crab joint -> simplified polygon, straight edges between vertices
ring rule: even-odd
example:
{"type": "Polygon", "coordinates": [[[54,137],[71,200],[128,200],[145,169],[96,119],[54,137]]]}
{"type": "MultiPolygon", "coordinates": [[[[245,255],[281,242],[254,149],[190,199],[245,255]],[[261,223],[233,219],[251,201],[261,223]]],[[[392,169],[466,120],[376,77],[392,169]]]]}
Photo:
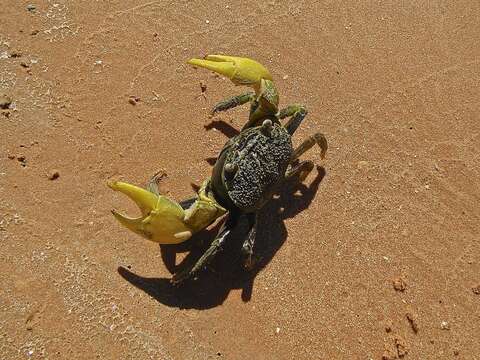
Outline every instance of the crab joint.
{"type": "Polygon", "coordinates": [[[269,119],[265,119],[267,120],[264,120],[261,126],[261,130],[264,135],[266,136],[270,136],[271,132],[273,128],[273,125],[271,120],[269,119]]]}

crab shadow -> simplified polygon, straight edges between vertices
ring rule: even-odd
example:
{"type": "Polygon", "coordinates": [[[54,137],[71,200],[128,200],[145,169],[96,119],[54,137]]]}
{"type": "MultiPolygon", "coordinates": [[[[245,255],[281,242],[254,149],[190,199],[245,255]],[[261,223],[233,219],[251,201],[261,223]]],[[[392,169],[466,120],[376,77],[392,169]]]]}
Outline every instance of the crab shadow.
{"type": "MultiPolygon", "coordinates": [[[[255,276],[266,267],[286,240],[288,234],[283,220],[293,217],[309,207],[317,192],[320,184],[326,173],[324,167],[317,167],[317,173],[315,179],[307,186],[301,183],[292,181],[286,183],[278,194],[259,212],[257,232],[254,253],[257,260],[253,270],[249,271],[244,269],[241,256],[241,248],[248,230],[246,221],[242,219],[229,238],[223,249],[206,269],[199,274],[198,279],[187,281],[180,286],[173,286],[168,278],[147,278],[136,274],[123,267],[118,267],[118,272],[123,278],[155,299],[166,306],[182,308],[208,309],[220,305],[224,302],[231,290],[240,289],[243,302],[251,300],[255,276]]],[[[161,251],[162,259],[168,270],[172,273],[187,266],[199,259],[214,238],[221,224],[217,224],[213,229],[196,234],[188,241],[179,245],[161,245],[161,251]],[[189,251],[180,264],[176,265],[177,254],[189,251]]]]}

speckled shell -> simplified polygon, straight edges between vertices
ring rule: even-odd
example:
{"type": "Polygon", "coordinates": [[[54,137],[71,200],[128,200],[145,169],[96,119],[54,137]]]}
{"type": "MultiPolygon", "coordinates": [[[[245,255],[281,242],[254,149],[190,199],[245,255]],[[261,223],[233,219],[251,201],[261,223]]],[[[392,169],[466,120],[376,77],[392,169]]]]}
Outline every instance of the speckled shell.
{"type": "Polygon", "coordinates": [[[229,207],[233,205],[244,212],[252,212],[261,208],[271,197],[277,183],[283,179],[293,151],[292,147],[291,138],[285,128],[278,124],[274,124],[269,134],[262,133],[261,126],[247,129],[228,141],[221,153],[214,168],[212,179],[215,193],[219,195],[219,201],[224,203],[224,206],[229,207]],[[225,164],[231,164],[237,169],[233,174],[225,171],[225,164]]]}

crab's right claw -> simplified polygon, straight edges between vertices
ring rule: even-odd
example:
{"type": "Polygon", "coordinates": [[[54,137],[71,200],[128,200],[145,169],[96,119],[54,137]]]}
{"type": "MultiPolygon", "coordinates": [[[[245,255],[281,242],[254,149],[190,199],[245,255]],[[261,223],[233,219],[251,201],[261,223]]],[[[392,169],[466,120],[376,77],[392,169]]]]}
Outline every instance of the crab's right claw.
{"type": "Polygon", "coordinates": [[[152,236],[146,233],[143,224],[145,219],[156,206],[158,201],[158,196],[146,190],[131,184],[122,182],[112,182],[107,184],[112,190],[118,191],[126,195],[136,203],[141,212],[142,216],[137,218],[130,218],[120,213],[113,209],[112,213],[117,220],[124,226],[130,230],[144,237],[149,238],[152,236]]]}
{"type": "Polygon", "coordinates": [[[140,209],[143,216],[147,215],[157,206],[158,200],[158,196],[151,192],[137,186],[128,183],[116,181],[107,184],[112,190],[118,191],[126,195],[137,204],[140,209]]]}
{"type": "Polygon", "coordinates": [[[271,75],[267,69],[261,64],[251,59],[242,57],[219,55],[208,55],[203,59],[194,58],[189,60],[188,64],[205,68],[228,77],[235,85],[242,85],[259,86],[262,79],[269,80],[273,80],[271,75]]]}
{"type": "Polygon", "coordinates": [[[112,213],[115,217],[123,226],[147,239],[158,243],[165,244],[179,243],[184,241],[191,237],[192,233],[190,229],[183,221],[184,216],[184,212],[180,205],[164,196],[157,195],[134,185],[122,182],[113,182],[108,184],[109,187],[126,195],[137,204],[143,216],[136,218],[131,218],[112,210],[112,213]]]}

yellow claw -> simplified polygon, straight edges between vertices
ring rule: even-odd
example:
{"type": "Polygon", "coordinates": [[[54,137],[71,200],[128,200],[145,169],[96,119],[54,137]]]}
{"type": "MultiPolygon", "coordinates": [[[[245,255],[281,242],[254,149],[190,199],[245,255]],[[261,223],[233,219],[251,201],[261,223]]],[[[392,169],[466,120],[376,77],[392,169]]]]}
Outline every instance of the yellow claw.
{"type": "Polygon", "coordinates": [[[212,194],[207,191],[209,179],[202,186],[197,199],[189,208],[184,210],[178,203],[165,196],[155,194],[149,191],[131,184],[123,182],[114,182],[108,183],[109,187],[126,195],[135,202],[140,209],[142,216],[135,218],[130,218],[112,209],[113,216],[125,227],[149,240],[162,244],[176,244],[185,241],[191,237],[193,233],[197,232],[205,228],[219,217],[226,213],[226,210],[217,203],[212,194]]]}
{"type": "Polygon", "coordinates": [[[255,87],[259,87],[262,79],[269,80],[273,80],[271,75],[267,69],[261,64],[251,59],[242,57],[219,55],[208,55],[203,59],[192,58],[186,63],[196,66],[202,67],[208,69],[226,76],[236,85],[249,85],[255,87]]]}
{"type": "Polygon", "coordinates": [[[142,216],[138,218],[131,218],[123,215],[114,210],[112,212],[116,219],[124,226],[134,232],[152,241],[163,244],[173,244],[182,242],[190,238],[193,232],[191,228],[184,222],[184,211],[179,204],[165,196],[155,194],[134,185],[122,182],[112,182],[107,185],[114,190],[123,193],[133,200],[140,208],[142,216]]]}

